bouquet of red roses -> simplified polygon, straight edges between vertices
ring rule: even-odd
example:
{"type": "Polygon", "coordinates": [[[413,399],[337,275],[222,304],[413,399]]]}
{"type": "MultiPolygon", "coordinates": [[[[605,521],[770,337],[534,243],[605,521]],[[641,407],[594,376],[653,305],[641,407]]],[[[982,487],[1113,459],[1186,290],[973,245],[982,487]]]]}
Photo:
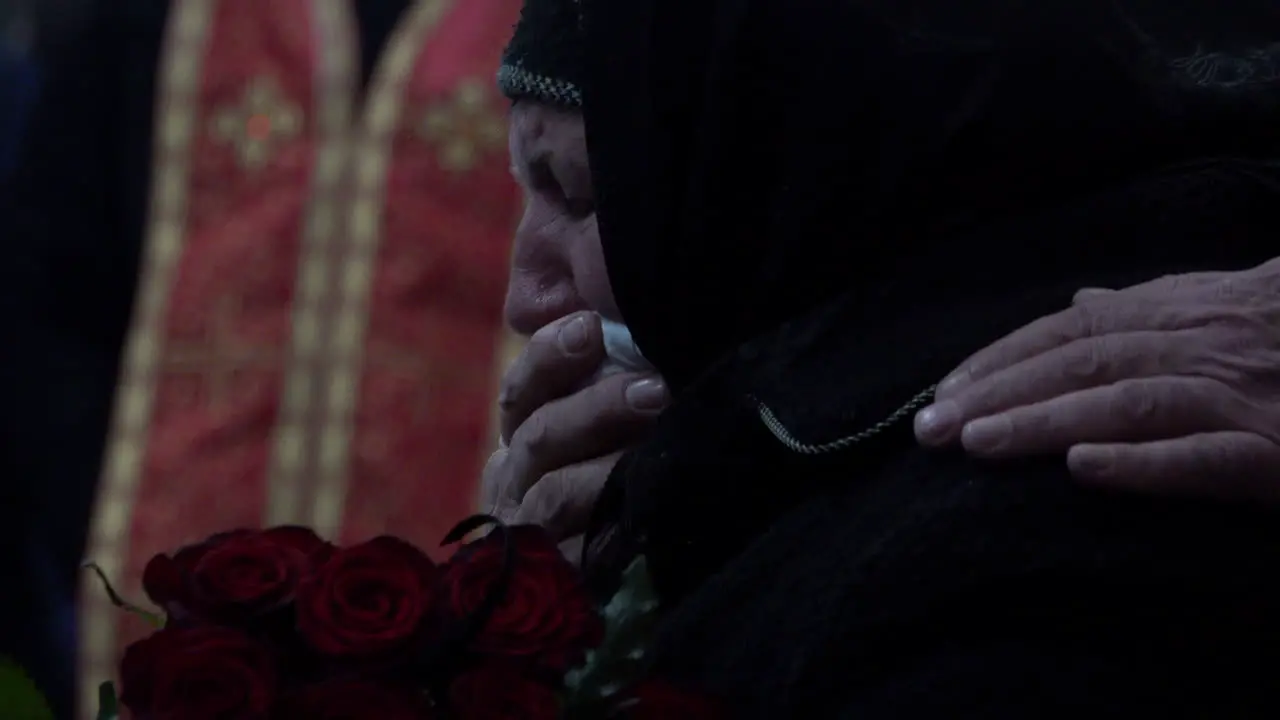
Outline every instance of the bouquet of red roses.
{"type": "MultiPolygon", "coordinates": [[[[151,559],[144,572],[143,589],[164,614],[154,616],[158,630],[127,648],[120,665],[120,702],[136,720],[541,720],[615,718],[705,718],[716,716],[716,706],[645,675],[643,646],[652,626],[655,605],[641,559],[629,570],[619,593],[603,608],[593,603],[576,568],[564,559],[553,540],[534,526],[506,526],[484,515],[462,522],[444,542],[451,545],[488,524],[495,527],[485,537],[461,545],[447,564],[436,565],[421,550],[395,537],[381,537],[350,547],[337,547],[302,526],[220,533],[197,545],[151,559]]],[[[101,718],[115,715],[115,686],[103,684],[101,718]]],[[[135,612],[146,612],[119,600],[107,586],[116,603],[135,612]]]]}

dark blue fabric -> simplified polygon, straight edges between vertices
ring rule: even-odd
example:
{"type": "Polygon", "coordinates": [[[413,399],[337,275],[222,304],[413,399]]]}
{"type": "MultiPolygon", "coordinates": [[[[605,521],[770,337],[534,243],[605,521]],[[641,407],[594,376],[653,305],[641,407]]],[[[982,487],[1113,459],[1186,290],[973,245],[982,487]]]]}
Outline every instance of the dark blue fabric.
{"type": "Polygon", "coordinates": [[[16,162],[17,151],[27,115],[34,100],[38,84],[37,67],[28,59],[0,47],[0,177],[8,177],[16,162]]]}

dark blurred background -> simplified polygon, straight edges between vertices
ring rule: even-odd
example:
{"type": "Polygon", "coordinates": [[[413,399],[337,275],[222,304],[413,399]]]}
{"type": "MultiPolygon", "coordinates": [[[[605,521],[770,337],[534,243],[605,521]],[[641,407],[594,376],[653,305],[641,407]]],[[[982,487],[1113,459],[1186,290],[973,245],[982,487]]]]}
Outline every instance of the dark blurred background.
{"type": "MultiPolygon", "coordinates": [[[[8,212],[13,174],[28,121],[41,87],[41,54],[68,40],[78,23],[84,22],[87,9],[85,0],[0,0],[0,213],[8,212]]],[[[75,607],[58,608],[49,613],[62,628],[29,633],[31,625],[41,623],[31,599],[49,595],[48,590],[27,587],[31,582],[52,585],[54,569],[39,547],[31,547],[15,528],[4,527],[0,529],[0,577],[5,578],[0,605],[0,655],[12,655],[30,664],[55,666],[64,659],[55,648],[44,648],[39,636],[64,636],[66,647],[71,647],[75,607]]],[[[9,471],[14,467],[10,433],[0,434],[0,508],[17,506],[17,483],[9,471]]],[[[0,336],[0,353],[7,358],[15,341],[12,332],[0,336]]],[[[17,240],[0,233],[0,253],[8,254],[17,240]]],[[[13,519],[0,513],[6,526],[13,519]]],[[[2,308],[4,314],[16,311],[12,308],[2,308]]],[[[7,362],[2,364],[7,373],[11,365],[7,362]]],[[[0,707],[0,718],[9,719],[0,707]]]]}
{"type": "MultiPolygon", "coordinates": [[[[75,697],[76,589],[87,575],[80,569],[115,387],[147,226],[157,79],[169,11],[179,0],[0,0],[0,654],[20,662],[50,699],[58,718],[70,718],[75,697]]],[[[491,84],[492,66],[519,12],[520,0],[469,0],[456,3],[456,30],[439,35],[449,89],[420,99],[424,111],[461,112],[452,131],[438,137],[415,131],[417,151],[432,169],[415,189],[449,199],[414,231],[450,239],[452,249],[439,255],[458,263],[457,273],[409,245],[397,251],[413,261],[403,298],[390,313],[440,319],[441,333],[458,333],[461,340],[414,348],[412,381],[426,398],[428,388],[443,385],[443,379],[416,367],[435,367],[432,352],[480,359],[440,363],[453,385],[495,388],[507,250],[521,205],[507,172],[506,144],[486,121],[503,120],[507,102],[487,95],[474,108],[474,83],[491,84]],[[454,149],[484,156],[474,167],[453,168],[445,161],[454,149]],[[464,284],[432,285],[463,272],[477,281],[464,284]],[[459,381],[455,366],[474,380],[459,381]],[[464,188],[474,200],[459,201],[464,188]]],[[[495,397],[467,390],[464,408],[445,414],[424,413],[414,437],[455,437],[432,422],[475,436],[475,451],[450,447],[458,463],[430,462],[445,489],[470,511],[475,478],[494,433],[472,431],[491,418],[495,397]]],[[[397,24],[416,0],[346,0],[360,44],[360,81],[366,85],[397,24]]],[[[439,538],[396,498],[374,514],[387,517],[385,532],[399,533],[392,516],[412,531],[439,538]]],[[[210,282],[209,298],[238,304],[244,283],[235,271],[210,282]]],[[[170,520],[173,538],[146,541],[159,550],[200,537],[180,520],[170,520]]],[[[117,648],[144,628],[81,631],[82,637],[105,639],[117,648]]],[[[289,22],[287,13],[268,13],[277,2],[245,4],[263,11],[263,22],[289,22]]],[[[199,510],[212,531],[245,520],[219,520],[199,510]]],[[[222,424],[199,421],[220,437],[229,436],[222,424]]],[[[414,496],[435,505],[414,476],[414,496]]],[[[506,337],[502,351],[508,359],[519,344],[506,337]]],[[[418,204],[422,195],[405,193],[403,202],[418,204]]],[[[112,578],[127,589],[139,578],[112,578]]],[[[18,720],[7,713],[0,700],[0,720],[18,720]]]]}
{"type": "Polygon", "coordinates": [[[7,178],[12,169],[26,113],[37,90],[38,72],[35,56],[36,22],[31,10],[35,0],[0,0],[0,174],[7,178]]]}
{"type": "Polygon", "coordinates": [[[21,141],[24,121],[39,89],[41,51],[57,46],[58,41],[68,39],[79,24],[87,21],[87,0],[0,0],[0,180],[8,180],[15,158],[16,148],[21,141]]]}

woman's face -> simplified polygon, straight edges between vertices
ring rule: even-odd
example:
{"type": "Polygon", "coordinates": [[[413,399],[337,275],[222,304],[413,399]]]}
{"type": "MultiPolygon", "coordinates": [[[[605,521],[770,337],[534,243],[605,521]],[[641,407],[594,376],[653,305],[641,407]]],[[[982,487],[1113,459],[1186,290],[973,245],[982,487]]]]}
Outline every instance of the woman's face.
{"type": "Polygon", "coordinates": [[[588,164],[582,114],[524,101],[514,106],[510,121],[509,140],[513,174],[524,192],[524,212],[516,232],[505,313],[510,327],[528,336],[539,328],[570,313],[582,310],[593,310],[611,319],[621,320],[607,276],[596,219],[594,196],[588,164]]]}

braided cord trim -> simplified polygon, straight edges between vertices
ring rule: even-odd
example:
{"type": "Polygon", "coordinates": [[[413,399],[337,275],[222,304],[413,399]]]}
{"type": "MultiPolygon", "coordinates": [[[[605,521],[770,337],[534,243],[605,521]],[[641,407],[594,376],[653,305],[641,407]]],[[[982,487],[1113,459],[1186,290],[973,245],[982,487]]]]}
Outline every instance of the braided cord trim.
{"type": "Polygon", "coordinates": [[[921,392],[883,419],[860,431],[835,440],[823,443],[804,443],[788,430],[771,409],[762,403],[758,404],[757,410],[761,421],[775,438],[791,451],[806,455],[818,455],[843,450],[867,440],[890,428],[931,401],[936,389],[935,384],[921,392]]]}
{"type": "Polygon", "coordinates": [[[578,108],[582,106],[582,94],[580,88],[571,82],[541,75],[521,67],[505,64],[500,67],[497,77],[498,86],[503,94],[512,99],[531,98],[555,105],[578,108]]]}

